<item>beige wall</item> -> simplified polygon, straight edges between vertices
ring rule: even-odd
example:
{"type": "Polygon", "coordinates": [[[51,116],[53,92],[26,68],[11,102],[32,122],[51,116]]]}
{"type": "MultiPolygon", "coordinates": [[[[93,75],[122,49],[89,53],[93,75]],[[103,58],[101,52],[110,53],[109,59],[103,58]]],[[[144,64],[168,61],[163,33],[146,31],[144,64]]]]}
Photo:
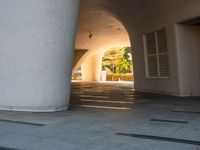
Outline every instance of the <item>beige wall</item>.
{"type": "Polygon", "coordinates": [[[183,33],[177,32],[176,24],[185,20],[200,16],[200,1],[196,0],[191,0],[178,3],[174,6],[164,10],[156,12],[152,10],[152,15],[150,11],[145,17],[145,15],[137,14],[133,15],[130,13],[117,12],[119,11],[121,6],[118,6],[114,13],[116,13],[121,19],[125,25],[129,33],[131,41],[133,48],[134,64],[135,84],[135,88],[138,90],[154,92],[159,93],[164,93],[172,95],[176,95],[180,96],[191,95],[200,96],[199,85],[199,70],[197,67],[199,63],[198,59],[199,53],[199,43],[195,42],[199,40],[199,34],[193,32],[199,31],[197,28],[196,31],[188,32],[188,37],[192,36],[192,39],[189,41],[186,40],[188,39],[183,33]],[[170,77],[167,79],[149,79],[145,77],[145,71],[144,50],[142,38],[143,34],[154,31],[162,28],[166,28],[167,34],[167,40],[169,55],[170,77]],[[189,61],[189,59],[195,59],[195,62],[189,64],[193,65],[192,70],[192,74],[188,74],[182,77],[183,72],[185,72],[185,60],[189,61]],[[191,45],[191,43],[194,48],[192,54],[191,52],[188,58],[186,53],[191,45]],[[195,81],[189,84],[188,82],[190,82],[189,78],[193,78],[195,81]],[[177,40],[177,33],[179,34],[178,38],[181,38],[177,40]],[[188,44],[182,45],[183,42],[188,44]],[[181,48],[184,47],[184,52],[181,48]],[[182,47],[177,47],[181,45],[182,47]]]}
{"type": "MultiPolygon", "coordinates": [[[[200,16],[200,0],[158,0],[132,0],[134,1],[126,0],[108,0],[110,1],[102,0],[95,1],[81,0],[86,3],[88,9],[81,7],[83,11],[81,19],[80,28],[78,34],[77,47],[92,49],[103,49],[102,46],[104,47],[113,43],[123,43],[123,41],[127,41],[128,36],[124,36],[124,34],[127,29],[133,49],[134,72],[135,78],[135,87],[137,90],[181,96],[200,96],[199,85],[200,76],[198,67],[199,65],[199,31],[198,27],[192,28],[185,27],[178,25],[181,22],[200,16]],[[169,62],[170,74],[169,78],[163,79],[152,79],[146,78],[145,71],[144,48],[142,38],[143,34],[157,30],[165,27],[167,34],[167,45],[169,53],[169,62]],[[88,36],[88,29],[93,30],[94,36],[92,39],[84,38],[88,36]],[[123,26],[124,30],[118,31],[119,25],[116,21],[120,21],[123,26]],[[103,13],[99,8],[103,9],[109,13],[103,13]],[[94,11],[89,11],[92,7],[94,11]],[[98,11],[98,16],[94,13],[98,11]],[[115,22],[110,18],[115,18],[115,22]],[[115,38],[117,37],[127,37],[125,38],[115,38]]],[[[88,63],[87,61],[88,66],[96,65],[91,57],[88,63]]],[[[88,76],[91,80],[93,77],[88,76]]],[[[92,73],[92,69],[87,69],[91,71],[92,73]]]]}
{"type": "Polygon", "coordinates": [[[179,54],[180,70],[180,82],[182,95],[187,96],[199,96],[200,94],[200,26],[190,26],[182,25],[178,25],[176,26],[177,38],[177,49],[179,54]]]}

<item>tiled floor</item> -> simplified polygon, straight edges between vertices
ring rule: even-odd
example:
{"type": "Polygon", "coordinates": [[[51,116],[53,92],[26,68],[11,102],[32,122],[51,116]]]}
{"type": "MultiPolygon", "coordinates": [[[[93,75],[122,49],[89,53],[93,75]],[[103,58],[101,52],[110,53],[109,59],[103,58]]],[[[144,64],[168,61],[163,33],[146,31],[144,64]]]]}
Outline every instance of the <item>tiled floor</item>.
{"type": "Polygon", "coordinates": [[[133,88],[132,84],[113,84],[81,83],[72,83],[71,100],[71,107],[68,111],[53,113],[32,113],[16,112],[0,111],[0,150],[3,150],[3,147],[24,150],[200,150],[200,98],[181,98],[159,95],[135,92],[133,88]]]}

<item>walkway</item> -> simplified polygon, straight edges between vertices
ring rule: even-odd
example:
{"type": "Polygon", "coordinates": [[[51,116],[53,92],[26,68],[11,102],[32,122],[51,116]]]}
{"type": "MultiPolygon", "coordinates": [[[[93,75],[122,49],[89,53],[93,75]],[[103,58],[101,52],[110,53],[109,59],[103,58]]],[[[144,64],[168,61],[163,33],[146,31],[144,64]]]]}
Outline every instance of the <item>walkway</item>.
{"type": "Polygon", "coordinates": [[[200,98],[193,98],[183,99],[174,97],[150,94],[140,93],[135,92],[131,84],[106,84],[84,83],[73,83],[72,86],[71,105],[71,109],[68,111],[53,113],[32,113],[16,112],[0,111],[0,150],[5,150],[10,148],[22,150],[200,150],[200,98]]]}
{"type": "Polygon", "coordinates": [[[128,110],[132,108],[133,104],[133,100],[134,94],[133,96],[134,91],[133,87],[133,83],[114,83],[116,84],[108,83],[73,83],[71,95],[71,105],[76,107],[95,108],[104,109],[123,110],[128,110]]]}

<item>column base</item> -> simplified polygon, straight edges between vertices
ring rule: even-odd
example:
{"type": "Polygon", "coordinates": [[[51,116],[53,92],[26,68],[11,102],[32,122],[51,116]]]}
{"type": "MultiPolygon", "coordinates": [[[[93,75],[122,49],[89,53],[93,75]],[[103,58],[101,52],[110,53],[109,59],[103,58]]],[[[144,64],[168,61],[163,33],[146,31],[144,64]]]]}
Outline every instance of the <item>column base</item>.
{"type": "Polygon", "coordinates": [[[0,105],[0,110],[15,111],[30,112],[56,112],[61,111],[68,110],[69,106],[65,106],[51,107],[34,107],[18,106],[4,106],[0,105]]]}

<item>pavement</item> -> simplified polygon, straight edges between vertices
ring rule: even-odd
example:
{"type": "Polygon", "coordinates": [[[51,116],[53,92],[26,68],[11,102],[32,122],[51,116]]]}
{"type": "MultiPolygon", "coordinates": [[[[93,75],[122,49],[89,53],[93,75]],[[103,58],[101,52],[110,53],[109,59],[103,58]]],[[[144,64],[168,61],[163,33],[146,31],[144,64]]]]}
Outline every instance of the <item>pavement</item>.
{"type": "Polygon", "coordinates": [[[72,84],[70,107],[69,110],[60,112],[50,113],[13,112],[9,111],[0,111],[0,150],[200,150],[200,98],[181,98],[163,95],[137,92],[135,91],[132,83],[82,83],[76,82],[72,84]]]}

